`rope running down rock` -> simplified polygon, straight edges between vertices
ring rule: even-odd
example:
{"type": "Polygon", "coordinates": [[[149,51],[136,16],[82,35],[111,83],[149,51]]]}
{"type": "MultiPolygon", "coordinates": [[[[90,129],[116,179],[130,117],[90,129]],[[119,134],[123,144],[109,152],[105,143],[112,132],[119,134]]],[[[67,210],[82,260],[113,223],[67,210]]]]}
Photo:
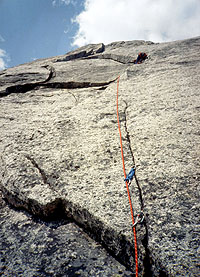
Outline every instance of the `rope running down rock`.
{"type": "MultiPolygon", "coordinates": [[[[137,238],[136,233],[135,222],[134,217],[133,210],[130,193],[128,184],[130,183],[127,180],[126,183],[126,187],[129,201],[130,207],[131,215],[133,226],[134,243],[135,253],[135,276],[138,277],[138,260],[137,243],[137,238]]],[[[121,153],[123,168],[124,173],[124,177],[126,180],[126,175],[124,159],[123,148],[122,142],[122,138],[120,124],[119,118],[118,103],[119,85],[120,75],[117,80],[117,103],[116,101],[117,109],[117,117],[119,133],[120,139],[121,153]]]]}

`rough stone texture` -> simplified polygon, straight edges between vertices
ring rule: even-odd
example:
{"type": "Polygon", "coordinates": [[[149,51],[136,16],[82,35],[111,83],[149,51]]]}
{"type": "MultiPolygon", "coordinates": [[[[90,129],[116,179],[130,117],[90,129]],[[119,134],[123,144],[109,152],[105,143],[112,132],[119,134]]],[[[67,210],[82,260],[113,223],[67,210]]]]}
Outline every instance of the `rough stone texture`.
{"type": "Polygon", "coordinates": [[[0,219],[1,223],[0,228],[0,276],[24,276],[28,277],[37,276],[114,276],[131,276],[131,272],[129,271],[106,252],[100,245],[95,242],[85,233],[73,223],[65,220],[46,222],[30,216],[28,213],[18,211],[9,208],[1,198],[0,201],[0,219]]]}
{"type": "Polygon", "coordinates": [[[136,174],[139,185],[133,181],[130,187],[135,214],[143,207],[145,215],[145,222],[137,227],[139,266],[140,275],[152,276],[199,276],[198,259],[198,233],[199,215],[198,211],[199,187],[199,109],[200,37],[187,40],[158,44],[140,41],[110,43],[98,51],[90,49],[100,49],[101,45],[90,45],[63,56],[40,60],[0,72],[0,184],[3,195],[13,205],[27,210],[40,217],[51,219],[69,217],[101,243],[118,259],[134,271],[134,248],[128,199],[124,183],[116,113],[116,102],[117,78],[120,74],[119,93],[119,106],[126,170],[130,169],[134,160],[137,166],[136,174]],[[131,63],[142,50],[150,57],[143,64],[135,65],[131,63]]]}

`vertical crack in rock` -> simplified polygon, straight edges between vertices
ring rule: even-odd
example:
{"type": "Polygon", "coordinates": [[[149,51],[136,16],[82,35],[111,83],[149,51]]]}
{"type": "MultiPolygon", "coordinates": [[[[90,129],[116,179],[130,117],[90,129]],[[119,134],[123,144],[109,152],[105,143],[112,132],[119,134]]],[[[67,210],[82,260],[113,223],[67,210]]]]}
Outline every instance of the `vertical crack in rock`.
{"type": "MultiPolygon", "coordinates": [[[[126,105],[124,111],[125,124],[126,138],[128,142],[128,146],[130,151],[134,167],[135,166],[136,166],[133,150],[132,151],[130,136],[127,125],[127,113],[128,105],[126,101],[124,101],[125,105],[126,105]]],[[[138,188],[140,200],[141,206],[141,210],[143,210],[144,206],[142,194],[142,191],[137,178],[136,173],[134,174],[136,175],[134,175],[136,183],[138,188]]]]}
{"type": "MultiPolygon", "coordinates": [[[[143,276],[149,277],[147,276],[153,276],[152,267],[152,260],[150,256],[150,251],[148,245],[148,239],[149,239],[147,222],[145,217],[144,221],[145,233],[145,234],[142,240],[142,243],[144,247],[145,251],[145,255],[143,261],[143,262],[144,271],[143,276]]],[[[126,138],[128,143],[129,151],[130,151],[134,167],[136,165],[133,151],[131,145],[131,141],[130,136],[127,125],[127,113],[128,105],[126,101],[124,101],[125,105],[124,112],[125,123],[124,124],[126,134],[126,138]]],[[[141,211],[143,211],[144,207],[144,203],[142,195],[142,190],[140,186],[139,182],[137,178],[136,171],[134,176],[136,184],[139,192],[140,203],[141,207],[141,211]]]]}

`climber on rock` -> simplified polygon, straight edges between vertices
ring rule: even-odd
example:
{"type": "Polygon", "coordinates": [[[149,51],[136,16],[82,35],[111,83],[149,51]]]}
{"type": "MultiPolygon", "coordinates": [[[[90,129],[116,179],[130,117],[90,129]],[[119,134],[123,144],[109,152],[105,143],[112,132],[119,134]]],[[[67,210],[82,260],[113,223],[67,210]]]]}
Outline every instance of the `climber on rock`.
{"type": "Polygon", "coordinates": [[[137,59],[132,62],[135,64],[140,64],[141,63],[148,58],[147,54],[143,52],[140,52],[138,55],[137,59]]]}

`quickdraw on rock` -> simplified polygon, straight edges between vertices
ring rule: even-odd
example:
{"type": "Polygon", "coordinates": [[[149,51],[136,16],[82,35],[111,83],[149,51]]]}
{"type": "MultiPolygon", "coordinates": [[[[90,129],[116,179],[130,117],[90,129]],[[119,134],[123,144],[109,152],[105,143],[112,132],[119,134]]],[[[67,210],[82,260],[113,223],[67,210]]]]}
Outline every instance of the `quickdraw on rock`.
{"type": "Polygon", "coordinates": [[[130,184],[133,179],[133,178],[135,174],[135,167],[132,167],[130,171],[124,180],[124,181],[129,183],[130,184]]]}
{"type": "Polygon", "coordinates": [[[144,214],[142,211],[138,214],[137,215],[135,218],[135,223],[133,225],[134,228],[138,223],[142,223],[144,220],[144,214]]]}

